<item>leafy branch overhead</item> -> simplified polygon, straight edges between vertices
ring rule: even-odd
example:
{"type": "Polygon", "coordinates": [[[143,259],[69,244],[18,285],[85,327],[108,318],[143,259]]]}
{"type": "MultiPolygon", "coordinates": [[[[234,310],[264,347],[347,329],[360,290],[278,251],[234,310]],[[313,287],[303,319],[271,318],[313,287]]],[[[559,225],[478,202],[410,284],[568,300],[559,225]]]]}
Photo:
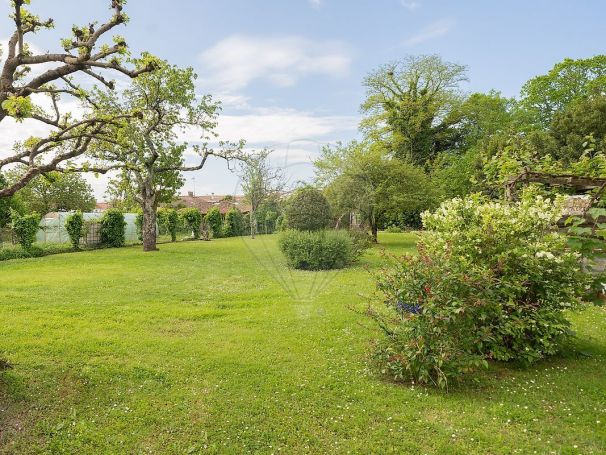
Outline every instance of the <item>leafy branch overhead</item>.
{"type": "Polygon", "coordinates": [[[103,74],[108,71],[134,78],[154,70],[158,63],[157,58],[145,53],[138,59],[131,58],[126,41],[120,36],[113,36],[110,44],[101,40],[116,27],[128,23],[128,17],[123,11],[123,0],[111,1],[112,16],[108,21],[98,26],[94,23],[81,27],[73,26],[71,37],[62,40],[63,51],[59,52],[36,53],[26,41],[29,36],[54,27],[53,18],[42,20],[28,10],[29,0],[13,0],[11,17],[14,22],[14,30],[3,53],[4,62],[0,76],[0,123],[10,117],[19,122],[29,119],[45,124],[51,130],[47,137],[30,137],[16,144],[13,151],[1,151],[0,170],[7,166],[20,165],[26,168],[21,177],[10,185],[0,190],[0,197],[10,196],[23,187],[36,176],[55,170],[74,167],[73,160],[86,152],[92,144],[115,142],[110,133],[114,127],[125,124],[128,120],[141,114],[132,111],[127,115],[116,115],[94,112],[97,106],[90,90],[85,89],[78,81],[83,75],[105,89],[114,89],[114,83],[103,74]],[[69,112],[62,112],[62,97],[68,97],[79,101],[85,113],[79,118],[69,112]],[[47,103],[39,103],[40,98],[31,95],[40,95],[46,98],[47,103]]]}

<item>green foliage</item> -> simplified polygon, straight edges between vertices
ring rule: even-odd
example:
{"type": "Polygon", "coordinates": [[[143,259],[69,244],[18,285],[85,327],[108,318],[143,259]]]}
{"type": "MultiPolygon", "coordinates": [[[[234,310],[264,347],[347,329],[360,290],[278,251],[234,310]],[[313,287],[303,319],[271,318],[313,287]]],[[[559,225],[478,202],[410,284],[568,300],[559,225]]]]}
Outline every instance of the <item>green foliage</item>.
{"type": "Polygon", "coordinates": [[[185,226],[191,231],[193,239],[200,239],[200,232],[202,221],[202,214],[198,209],[194,208],[184,208],[179,211],[179,216],[185,226]]]}
{"type": "Polygon", "coordinates": [[[221,213],[219,207],[212,207],[205,216],[204,220],[209,227],[214,238],[217,238],[221,237],[223,229],[223,221],[221,213]]]}
{"type": "Polygon", "coordinates": [[[318,189],[311,187],[304,187],[299,189],[288,199],[285,212],[286,222],[286,226],[290,229],[305,231],[318,231],[324,229],[329,226],[332,220],[331,208],[325,196],[318,189]]]}
{"type": "Polygon", "coordinates": [[[66,219],[65,224],[65,228],[69,236],[74,249],[79,249],[80,242],[81,238],[85,235],[85,226],[84,219],[82,213],[78,211],[70,215],[66,219]]]}
{"type": "Polygon", "coordinates": [[[179,216],[177,210],[169,208],[160,208],[157,213],[159,225],[165,229],[170,234],[172,243],[176,241],[179,224],[179,216]]]}
{"type": "Polygon", "coordinates": [[[537,122],[544,126],[548,126],[556,112],[564,110],[568,104],[576,100],[595,94],[605,93],[606,89],[606,55],[597,55],[591,58],[575,60],[568,58],[557,64],[545,75],[538,76],[528,81],[522,89],[522,104],[536,116],[537,122]]]}
{"type": "Polygon", "coordinates": [[[366,99],[362,105],[362,111],[368,115],[362,122],[362,128],[371,139],[384,142],[397,158],[422,166],[438,152],[448,147],[457,139],[458,133],[456,126],[458,118],[450,114],[461,104],[462,98],[459,92],[459,84],[467,79],[465,66],[445,61],[435,54],[425,56],[409,56],[399,61],[382,66],[365,78],[364,85],[367,90],[366,99]]]}
{"type": "MultiPolygon", "coordinates": [[[[10,198],[4,197],[0,199],[0,229],[4,228],[10,223],[11,219],[11,209],[15,210],[14,203],[14,198],[12,197],[10,198]]],[[[5,188],[7,184],[6,179],[2,173],[0,173],[0,189],[5,188]]]]}
{"type": "Polygon", "coordinates": [[[373,238],[366,231],[358,229],[349,229],[347,232],[352,242],[352,261],[356,260],[364,254],[367,250],[371,248],[373,242],[373,238]]]}
{"type": "Polygon", "coordinates": [[[231,207],[228,211],[225,216],[225,220],[223,224],[223,231],[222,235],[225,237],[231,237],[243,235],[245,231],[245,221],[243,216],[241,212],[235,207],[231,207]]]}
{"type": "Polygon", "coordinates": [[[387,310],[371,312],[385,331],[386,338],[379,342],[374,357],[382,369],[400,380],[411,380],[446,387],[449,380],[458,378],[465,373],[486,365],[487,360],[513,361],[531,364],[556,353],[572,333],[564,312],[578,307],[590,278],[582,271],[579,254],[568,250],[565,236],[550,230],[561,212],[559,205],[548,199],[526,196],[521,202],[511,205],[489,201],[477,195],[466,199],[454,199],[444,203],[434,214],[424,213],[425,231],[418,245],[419,255],[396,260],[394,265],[378,276],[378,287],[383,294],[387,310]]]}
{"type": "Polygon", "coordinates": [[[107,209],[101,218],[100,223],[100,244],[107,247],[122,247],[125,243],[125,230],[126,224],[123,213],[117,209],[107,209]]]}
{"type": "Polygon", "coordinates": [[[347,145],[339,144],[335,147],[324,147],[321,158],[314,163],[319,183],[324,186],[327,197],[337,218],[347,217],[351,212],[360,215],[366,226],[370,227],[376,242],[376,233],[381,222],[400,219],[403,213],[418,212],[434,207],[436,202],[436,193],[423,169],[389,156],[386,150],[376,144],[367,142],[361,143],[353,142],[347,145]]]}
{"type": "Polygon", "coordinates": [[[39,230],[40,216],[36,213],[25,215],[21,215],[12,210],[11,215],[12,223],[11,227],[16,237],[18,242],[25,251],[31,250],[32,246],[35,241],[37,232],[39,230]]]}
{"type": "Polygon", "coordinates": [[[46,174],[35,178],[24,188],[17,193],[17,197],[22,201],[27,211],[44,214],[57,211],[77,211],[88,212],[95,208],[95,198],[90,184],[78,173],[70,173],[50,172],[46,174]]]}
{"type": "Polygon", "coordinates": [[[352,239],[346,231],[322,230],[295,230],[291,229],[280,233],[279,245],[282,252],[285,256],[289,267],[306,270],[325,270],[342,268],[348,265],[355,259],[352,239]]]}
{"type": "Polygon", "coordinates": [[[403,231],[403,229],[396,225],[393,225],[393,224],[386,227],[385,231],[389,233],[402,233],[403,231]]]}
{"type": "Polygon", "coordinates": [[[31,117],[34,110],[34,106],[30,98],[26,97],[16,96],[11,94],[2,104],[1,107],[10,116],[14,118],[17,122],[21,122],[25,119],[31,117]]]}

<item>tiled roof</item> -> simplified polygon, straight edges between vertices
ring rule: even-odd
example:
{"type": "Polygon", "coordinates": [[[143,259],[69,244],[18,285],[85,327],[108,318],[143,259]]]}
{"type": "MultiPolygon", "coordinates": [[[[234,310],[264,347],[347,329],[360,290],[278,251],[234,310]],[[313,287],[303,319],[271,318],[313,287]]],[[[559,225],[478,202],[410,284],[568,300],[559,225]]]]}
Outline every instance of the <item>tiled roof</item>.
{"type": "Polygon", "coordinates": [[[173,204],[173,206],[181,206],[198,208],[202,214],[206,214],[213,207],[218,207],[221,213],[224,214],[231,208],[235,206],[237,208],[243,213],[248,213],[250,210],[250,205],[244,201],[244,196],[232,196],[226,200],[226,196],[216,195],[206,195],[194,196],[191,193],[185,196],[179,196],[173,204]]]}

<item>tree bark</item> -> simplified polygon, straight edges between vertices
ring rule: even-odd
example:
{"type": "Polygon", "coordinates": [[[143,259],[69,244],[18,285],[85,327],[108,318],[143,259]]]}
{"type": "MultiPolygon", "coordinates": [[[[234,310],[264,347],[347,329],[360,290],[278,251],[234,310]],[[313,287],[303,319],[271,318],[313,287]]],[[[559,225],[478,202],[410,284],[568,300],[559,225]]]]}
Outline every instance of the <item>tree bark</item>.
{"type": "Polygon", "coordinates": [[[143,223],[142,229],[143,249],[145,252],[156,251],[158,250],[157,246],[156,217],[156,196],[155,191],[150,187],[146,187],[142,193],[143,223]]]}
{"type": "Polygon", "coordinates": [[[378,243],[378,227],[376,223],[374,221],[371,226],[371,229],[373,241],[374,243],[378,243]]]}

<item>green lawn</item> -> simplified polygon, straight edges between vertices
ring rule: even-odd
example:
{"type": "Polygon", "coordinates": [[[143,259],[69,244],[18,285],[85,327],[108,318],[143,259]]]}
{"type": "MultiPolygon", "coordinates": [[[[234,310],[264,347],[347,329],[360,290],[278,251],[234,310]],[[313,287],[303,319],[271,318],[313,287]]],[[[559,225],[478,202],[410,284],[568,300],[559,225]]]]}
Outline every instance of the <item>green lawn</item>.
{"type": "MultiPolygon", "coordinates": [[[[365,352],[377,331],[371,322],[348,308],[362,305],[373,290],[371,273],[382,261],[377,247],[356,266],[341,272],[287,272],[271,235],[254,240],[234,239],[161,245],[161,252],[144,254],[138,247],[69,254],[0,263],[0,349],[15,365],[14,370],[0,374],[0,453],[20,454],[37,453],[103,454],[160,453],[420,453],[459,454],[534,453],[606,453],[606,310],[593,308],[574,316],[579,353],[548,361],[528,370],[493,365],[472,384],[445,392],[393,383],[366,371],[365,352]]],[[[413,249],[413,234],[382,234],[381,245],[394,253],[413,249]]]]}

